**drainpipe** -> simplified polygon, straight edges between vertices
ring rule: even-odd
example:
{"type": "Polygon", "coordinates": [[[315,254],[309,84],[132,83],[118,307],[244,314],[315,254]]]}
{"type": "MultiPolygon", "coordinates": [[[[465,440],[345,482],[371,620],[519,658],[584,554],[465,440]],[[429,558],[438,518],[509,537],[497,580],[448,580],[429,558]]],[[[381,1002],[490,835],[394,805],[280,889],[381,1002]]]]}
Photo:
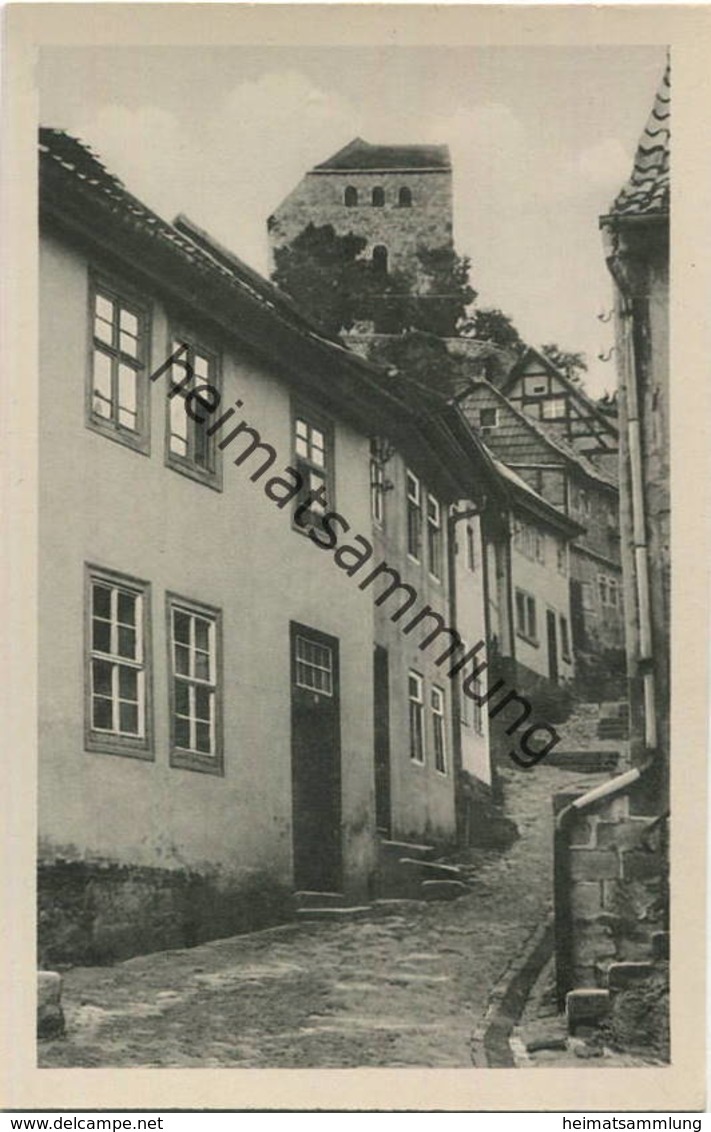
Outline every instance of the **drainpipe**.
{"type": "Polygon", "coordinates": [[[654,764],[657,741],[657,730],[648,557],[642,463],[639,386],[640,362],[635,349],[633,321],[634,301],[619,259],[619,233],[612,232],[613,250],[607,261],[621,298],[620,316],[627,381],[627,434],[630,468],[633,540],[639,636],[639,666],[642,674],[644,711],[644,758],[637,767],[613,778],[582,795],[562,809],[556,818],[554,832],[554,867],[556,978],[558,1009],[564,1010],[566,993],[573,988],[574,963],[569,834],[576,817],[603,800],[626,792],[647,773],[654,764]]]}
{"type": "MultiPolygon", "coordinates": [[[[451,707],[453,770],[456,831],[457,845],[467,847],[469,832],[469,818],[467,806],[462,798],[461,778],[463,763],[461,733],[461,706],[456,681],[452,684],[451,707]]],[[[481,509],[476,507],[465,511],[449,510],[447,520],[447,551],[449,600],[448,605],[449,625],[458,630],[457,613],[456,544],[456,523],[481,515],[481,509]]]]}

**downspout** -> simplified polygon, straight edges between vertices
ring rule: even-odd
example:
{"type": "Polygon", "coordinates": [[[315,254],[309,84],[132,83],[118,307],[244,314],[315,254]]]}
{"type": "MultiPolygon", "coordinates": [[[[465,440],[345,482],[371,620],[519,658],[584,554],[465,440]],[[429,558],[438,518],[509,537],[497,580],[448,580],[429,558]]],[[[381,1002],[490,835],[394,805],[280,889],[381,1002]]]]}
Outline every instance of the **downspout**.
{"type": "Polygon", "coordinates": [[[556,980],[558,1007],[563,1011],[567,992],[573,988],[574,965],[569,834],[576,817],[602,800],[624,793],[644,776],[654,764],[657,741],[657,730],[649,576],[649,567],[643,482],[639,397],[640,361],[635,348],[633,318],[634,301],[619,260],[619,232],[612,231],[613,248],[606,260],[621,297],[620,314],[627,381],[627,434],[630,468],[633,546],[639,631],[639,666],[642,673],[644,709],[644,758],[638,766],[603,783],[577,798],[561,810],[556,819],[554,833],[554,867],[556,980]]]}
{"type": "MultiPolygon", "coordinates": [[[[457,845],[465,847],[469,844],[469,811],[462,788],[462,776],[463,762],[461,732],[461,706],[458,688],[456,681],[452,684],[451,707],[450,715],[452,728],[453,774],[456,832],[457,845]]],[[[461,521],[481,515],[481,508],[474,508],[459,512],[455,509],[448,511],[447,528],[448,597],[448,624],[458,630],[457,613],[456,542],[456,524],[461,521]]]]}

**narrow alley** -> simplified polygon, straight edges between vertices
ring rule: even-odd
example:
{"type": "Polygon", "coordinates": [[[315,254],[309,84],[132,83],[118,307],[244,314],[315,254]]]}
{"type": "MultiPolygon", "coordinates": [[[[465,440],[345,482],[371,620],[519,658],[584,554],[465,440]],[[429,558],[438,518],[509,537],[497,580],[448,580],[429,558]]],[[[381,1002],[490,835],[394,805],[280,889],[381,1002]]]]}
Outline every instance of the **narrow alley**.
{"type": "Polygon", "coordinates": [[[550,909],[552,861],[551,795],[582,778],[592,787],[596,777],[541,764],[529,772],[508,768],[503,771],[507,815],[517,823],[520,836],[508,851],[470,851],[472,892],[452,903],[403,902],[385,914],[375,906],[364,918],[345,922],[300,922],[182,950],[137,957],[112,967],[78,968],[65,972],[63,1001],[67,1026],[66,1038],[40,1043],[39,1064],[48,1067],[142,1066],[147,1067],[333,1067],[388,1066],[462,1067],[472,1065],[472,1035],[485,1014],[491,990],[550,909]]]}

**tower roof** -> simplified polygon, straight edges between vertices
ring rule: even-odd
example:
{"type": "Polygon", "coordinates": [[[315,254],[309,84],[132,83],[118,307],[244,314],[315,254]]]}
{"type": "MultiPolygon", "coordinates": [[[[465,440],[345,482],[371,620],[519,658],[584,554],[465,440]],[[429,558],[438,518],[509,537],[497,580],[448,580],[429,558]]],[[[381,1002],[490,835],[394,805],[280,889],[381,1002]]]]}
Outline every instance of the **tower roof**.
{"type": "Polygon", "coordinates": [[[670,173],[670,70],[668,63],[656,95],[653,107],[638,145],[631,176],[619,193],[610,210],[612,216],[661,216],[669,213],[670,173]]]}
{"type": "Polygon", "coordinates": [[[451,161],[448,147],[444,145],[372,145],[358,136],[330,158],[314,167],[313,172],[421,170],[426,169],[451,170],[451,161]]]}

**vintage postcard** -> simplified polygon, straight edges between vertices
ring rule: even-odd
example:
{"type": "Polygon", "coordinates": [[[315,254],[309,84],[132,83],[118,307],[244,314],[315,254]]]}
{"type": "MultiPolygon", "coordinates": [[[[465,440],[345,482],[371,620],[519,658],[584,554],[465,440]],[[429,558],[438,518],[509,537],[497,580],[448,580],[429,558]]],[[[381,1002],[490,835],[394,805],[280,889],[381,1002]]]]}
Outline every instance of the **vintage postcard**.
{"type": "Polygon", "coordinates": [[[702,1110],[704,1105],[704,925],[709,513],[708,248],[710,191],[705,148],[711,13],[707,7],[454,7],[39,4],[6,8],[4,127],[5,480],[10,522],[5,569],[7,668],[6,1030],[0,1103],[10,1109],[702,1110]]]}

